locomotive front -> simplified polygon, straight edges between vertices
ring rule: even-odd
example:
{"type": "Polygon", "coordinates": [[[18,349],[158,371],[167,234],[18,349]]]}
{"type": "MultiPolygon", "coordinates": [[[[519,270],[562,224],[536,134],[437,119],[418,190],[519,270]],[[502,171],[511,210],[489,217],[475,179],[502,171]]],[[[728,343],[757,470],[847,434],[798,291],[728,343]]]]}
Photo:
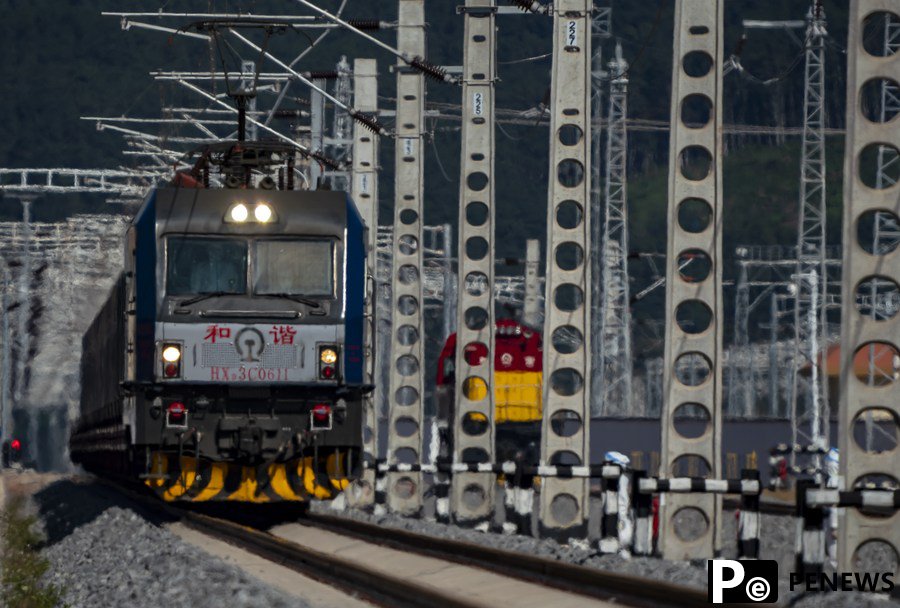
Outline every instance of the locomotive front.
{"type": "Polygon", "coordinates": [[[300,500],[310,493],[323,497],[343,488],[359,461],[363,357],[364,238],[362,222],[345,193],[172,187],[156,190],[136,217],[127,239],[134,244],[133,268],[126,268],[126,290],[132,291],[135,345],[132,375],[124,416],[135,446],[142,446],[147,472],[145,479],[168,499],[300,500]]]}
{"type": "Polygon", "coordinates": [[[166,500],[231,500],[257,502],[329,497],[344,489],[360,468],[363,395],[373,387],[363,384],[366,271],[366,229],[351,199],[343,192],[293,190],[293,158],[269,145],[237,142],[206,151],[192,172],[178,174],[169,186],[152,190],[128,227],[124,273],[83,338],[81,414],[69,441],[72,460],[95,472],[137,475],[166,500]],[[222,166],[223,188],[210,187],[210,165],[222,166]],[[280,165],[278,185],[264,169],[280,165]]]}

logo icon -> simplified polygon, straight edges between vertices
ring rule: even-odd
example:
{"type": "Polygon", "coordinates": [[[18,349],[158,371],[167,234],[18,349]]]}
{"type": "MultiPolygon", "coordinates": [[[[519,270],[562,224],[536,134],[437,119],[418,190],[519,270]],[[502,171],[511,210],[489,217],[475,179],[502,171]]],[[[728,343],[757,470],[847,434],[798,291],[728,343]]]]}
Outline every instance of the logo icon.
{"type": "Polygon", "coordinates": [[[236,350],[242,362],[259,362],[262,354],[265,348],[265,341],[261,332],[254,328],[250,327],[245,327],[237,333],[234,344],[236,350]]]}
{"type": "Polygon", "coordinates": [[[728,560],[708,560],[708,601],[714,604],[745,603],[775,603],[778,599],[778,563],[774,560],[750,560],[746,561],[728,560]]]}

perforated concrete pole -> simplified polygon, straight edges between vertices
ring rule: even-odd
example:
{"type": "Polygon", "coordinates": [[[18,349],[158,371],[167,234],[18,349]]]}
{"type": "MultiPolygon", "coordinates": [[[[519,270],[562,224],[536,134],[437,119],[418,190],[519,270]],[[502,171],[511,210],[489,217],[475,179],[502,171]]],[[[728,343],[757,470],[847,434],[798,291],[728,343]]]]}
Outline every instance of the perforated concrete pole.
{"type": "MultiPolygon", "coordinates": [[[[590,252],[590,173],[588,169],[591,135],[590,95],[591,39],[591,0],[559,0],[553,4],[553,67],[551,85],[550,171],[543,350],[543,409],[541,464],[589,465],[590,371],[588,355],[590,351],[589,310],[586,299],[590,276],[589,264],[585,263],[586,252],[590,252]]],[[[564,539],[584,536],[586,532],[588,482],[586,478],[565,479],[544,477],[541,484],[540,517],[541,534],[564,539]]]]}
{"type": "Polygon", "coordinates": [[[536,239],[528,239],[526,243],[526,258],[524,284],[523,324],[537,330],[541,321],[541,308],[539,288],[540,280],[539,274],[540,258],[540,242],[536,239]]]}
{"type": "MultiPolygon", "coordinates": [[[[662,412],[662,459],[659,474],[662,478],[684,475],[688,458],[705,462],[708,478],[720,478],[722,330],[721,249],[722,225],[722,110],[723,2],[719,0],[679,0],[676,5],[674,39],[670,143],[664,387],[665,399],[662,412]],[[703,435],[693,439],[680,435],[673,424],[677,410],[687,404],[705,409],[710,421],[703,435]],[[691,265],[708,266],[706,275],[679,270],[684,253],[695,257],[691,265]],[[684,121],[683,107],[707,108],[705,125],[697,125],[700,114],[692,113],[690,126],[684,121]],[[705,217],[710,221],[697,233],[698,225],[692,221],[705,217]]],[[[660,506],[660,549],[666,559],[710,558],[718,551],[721,498],[710,494],[666,495],[660,506]],[[697,537],[678,536],[674,520],[684,517],[707,521],[705,532],[697,537]]]]}
{"type": "MultiPolygon", "coordinates": [[[[462,139],[459,226],[459,272],[460,281],[457,330],[454,421],[453,426],[453,461],[459,463],[492,463],[494,459],[494,304],[493,299],[494,265],[493,235],[494,230],[494,147],[495,15],[495,0],[467,0],[463,9],[465,25],[462,98],[462,139]],[[470,346],[478,350],[474,356],[466,351],[470,346]]],[[[451,511],[456,522],[468,526],[488,526],[493,508],[494,473],[465,473],[454,475],[451,491],[451,511]]]]}
{"type": "MultiPolygon", "coordinates": [[[[887,81],[900,82],[900,52],[888,52],[883,56],[872,56],[871,52],[880,50],[866,26],[875,27],[875,19],[883,19],[883,11],[891,12],[891,21],[900,21],[900,7],[895,0],[851,0],[849,15],[846,142],[845,146],[843,240],[841,386],[839,419],[840,478],[845,490],[858,489],[857,485],[886,475],[896,479],[900,470],[900,450],[868,451],[855,439],[854,431],[861,427],[867,411],[879,408],[894,426],[900,417],[900,382],[897,378],[900,359],[900,316],[878,315],[875,301],[870,307],[854,306],[860,296],[868,293],[873,279],[884,285],[897,285],[900,281],[900,254],[895,243],[872,242],[872,225],[879,220],[875,212],[889,212],[895,221],[900,212],[900,185],[882,180],[875,183],[870,159],[877,155],[879,144],[900,150],[900,115],[872,116],[861,102],[864,87],[887,81]],[[876,348],[875,366],[868,366],[865,375],[859,374],[853,361],[871,350],[876,348]]],[[[839,525],[838,552],[838,571],[860,570],[854,566],[854,557],[863,545],[874,542],[889,543],[895,553],[900,551],[900,512],[895,510],[890,517],[867,517],[854,508],[843,508],[843,519],[839,525]]]]}
{"type": "MultiPolygon", "coordinates": [[[[310,93],[310,150],[317,152],[324,152],[325,99],[323,95],[314,89],[310,93]]],[[[319,180],[322,176],[323,170],[320,164],[312,161],[309,165],[309,175],[310,189],[317,190],[319,186],[319,180]]],[[[314,79],[312,83],[323,90],[326,86],[326,81],[323,79],[314,79]]]]}
{"type": "MultiPolygon", "coordinates": [[[[376,384],[375,370],[376,296],[375,290],[378,195],[378,136],[354,121],[351,180],[351,195],[368,229],[367,256],[366,314],[365,383],[376,384]]],[[[368,507],[374,502],[375,469],[378,452],[377,434],[379,413],[383,410],[376,390],[364,397],[363,460],[366,467],[359,483],[354,484],[353,490],[347,494],[353,507],[368,507]]],[[[353,76],[354,106],[361,112],[377,114],[377,62],[373,59],[355,59],[353,66],[353,76]]]]}
{"type": "MultiPolygon", "coordinates": [[[[423,313],[422,264],[423,178],[422,137],[425,96],[424,75],[399,61],[395,68],[397,75],[396,135],[395,152],[395,196],[392,286],[392,320],[388,442],[387,463],[422,463],[423,398],[424,392],[423,313]]],[[[409,56],[425,57],[424,0],[399,0],[398,49],[409,56]]],[[[422,507],[421,472],[388,473],[387,504],[391,510],[407,515],[419,515],[422,507]]]]}

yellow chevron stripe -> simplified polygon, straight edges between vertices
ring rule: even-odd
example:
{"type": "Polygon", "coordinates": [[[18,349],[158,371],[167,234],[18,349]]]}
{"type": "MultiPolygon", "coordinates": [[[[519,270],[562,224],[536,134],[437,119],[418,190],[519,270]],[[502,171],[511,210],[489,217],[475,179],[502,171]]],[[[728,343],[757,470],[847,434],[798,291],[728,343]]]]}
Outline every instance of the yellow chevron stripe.
{"type": "Polygon", "coordinates": [[[280,498],[290,501],[300,501],[304,499],[296,495],[289,482],[287,476],[287,465],[283,464],[273,464],[268,467],[268,473],[270,477],[270,486],[280,498]]]}
{"type": "Polygon", "coordinates": [[[192,485],[196,477],[196,463],[195,459],[182,457],[180,461],[181,470],[178,478],[163,494],[162,499],[168,502],[173,501],[181,497],[192,485]]]}
{"type": "Polygon", "coordinates": [[[226,499],[246,502],[263,503],[269,502],[269,498],[263,493],[257,494],[258,483],[256,477],[256,468],[243,466],[241,473],[241,480],[239,488],[226,499]]]}
{"type": "Polygon", "coordinates": [[[344,491],[350,483],[343,471],[341,456],[339,451],[328,456],[326,462],[326,470],[330,482],[334,489],[340,492],[344,491]]]}
{"type": "Polygon", "coordinates": [[[218,494],[224,490],[225,480],[229,466],[227,463],[215,462],[211,464],[210,478],[209,482],[206,486],[197,496],[192,499],[196,502],[202,502],[214,499],[218,494]]]}
{"type": "Polygon", "coordinates": [[[330,489],[319,485],[314,474],[312,463],[312,457],[306,457],[301,459],[298,468],[298,474],[303,480],[305,489],[309,495],[317,499],[327,499],[331,497],[332,493],[330,489]]]}

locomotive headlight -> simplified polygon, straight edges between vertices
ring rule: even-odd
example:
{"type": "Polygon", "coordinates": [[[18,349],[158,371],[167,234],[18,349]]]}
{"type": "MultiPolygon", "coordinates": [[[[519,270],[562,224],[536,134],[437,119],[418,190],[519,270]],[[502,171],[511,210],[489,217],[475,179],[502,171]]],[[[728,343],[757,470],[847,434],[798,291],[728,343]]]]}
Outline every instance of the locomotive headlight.
{"type": "Polygon", "coordinates": [[[169,345],[163,348],[162,357],[166,362],[171,363],[175,363],[179,361],[181,357],[181,350],[179,346],[173,345],[169,345]]]}
{"type": "Polygon", "coordinates": [[[257,221],[261,223],[266,223],[271,220],[273,215],[272,208],[268,205],[264,203],[261,203],[255,206],[254,212],[254,216],[257,221]]]}
{"type": "Polygon", "coordinates": [[[335,350],[329,348],[325,348],[320,351],[320,361],[327,365],[332,365],[336,363],[337,359],[337,354],[335,350]]]}
{"type": "Polygon", "coordinates": [[[247,206],[241,203],[240,203],[231,208],[229,215],[232,221],[240,223],[244,222],[248,219],[249,213],[247,206]]]}

